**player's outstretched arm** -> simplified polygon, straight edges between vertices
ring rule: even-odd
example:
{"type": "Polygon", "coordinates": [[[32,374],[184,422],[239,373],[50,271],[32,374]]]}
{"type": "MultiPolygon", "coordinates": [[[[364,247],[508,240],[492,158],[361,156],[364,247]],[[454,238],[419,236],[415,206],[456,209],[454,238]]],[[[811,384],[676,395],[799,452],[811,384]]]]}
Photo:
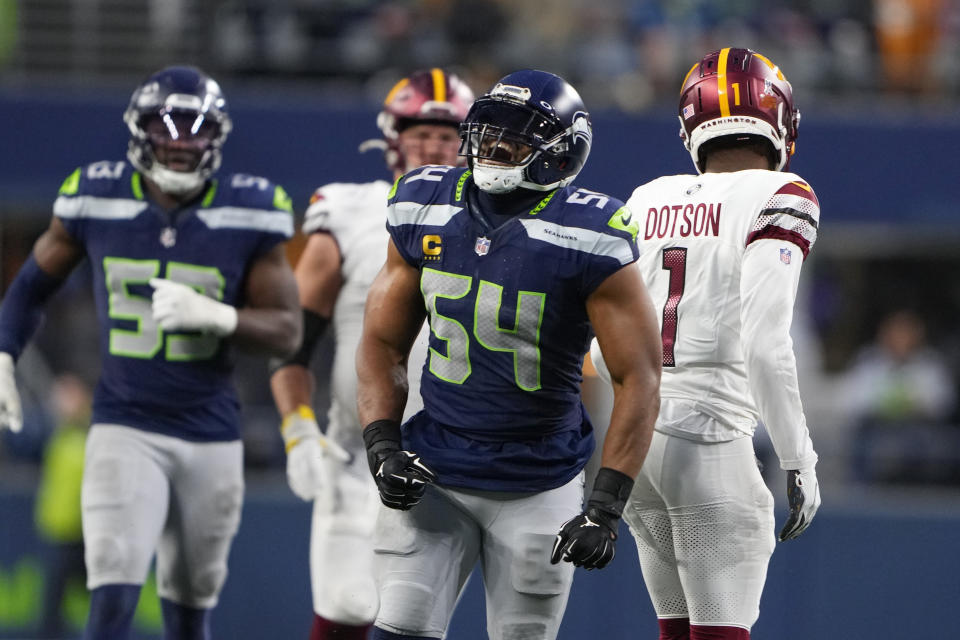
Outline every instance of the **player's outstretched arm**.
{"type": "Polygon", "coordinates": [[[790,331],[802,260],[781,260],[782,250],[799,254],[801,250],[788,242],[765,238],[749,245],[743,257],[740,292],[742,301],[741,320],[742,329],[741,342],[749,384],[762,421],[766,427],[782,468],[786,473],[789,516],[779,535],[781,541],[797,537],[808,527],[820,505],[820,492],[815,470],[817,459],[809,434],[800,398],[795,359],[790,331]]]}
{"type": "Polygon", "coordinates": [[[271,359],[271,389],[281,420],[281,432],[287,454],[287,478],[292,491],[303,500],[310,500],[323,495],[325,488],[323,479],[329,477],[324,468],[331,460],[347,462],[353,457],[335,442],[328,439],[321,433],[311,406],[315,380],[309,365],[317,342],[321,339],[328,325],[341,285],[340,252],[336,242],[329,233],[315,233],[310,235],[294,270],[303,318],[303,337],[297,351],[287,359],[271,359]]]}
{"type": "Polygon", "coordinates": [[[369,291],[365,308],[364,326],[357,354],[358,396],[358,410],[361,424],[365,425],[363,434],[370,468],[378,487],[382,502],[389,507],[404,510],[412,508],[419,502],[428,483],[434,481],[435,475],[414,452],[406,451],[402,447],[400,424],[407,397],[407,357],[426,316],[419,286],[419,271],[404,261],[391,239],[386,262],[369,291]]]}
{"type": "Polygon", "coordinates": [[[584,512],[564,524],[556,539],[551,559],[552,564],[564,560],[588,569],[605,567],[613,558],[620,518],[649,447],[659,406],[659,386],[662,356],[660,335],[654,308],[636,266],[630,264],[609,277],[587,299],[587,309],[614,390],[614,405],[602,453],[601,464],[584,512]]]}
{"type": "Polygon", "coordinates": [[[59,219],[54,216],[50,225],[37,241],[30,256],[19,271],[0,305],[0,430],[7,428],[18,432],[22,426],[22,411],[14,375],[15,363],[23,349],[32,337],[40,323],[44,305],[70,272],[83,258],[83,249],[69,234],[59,219]]]}

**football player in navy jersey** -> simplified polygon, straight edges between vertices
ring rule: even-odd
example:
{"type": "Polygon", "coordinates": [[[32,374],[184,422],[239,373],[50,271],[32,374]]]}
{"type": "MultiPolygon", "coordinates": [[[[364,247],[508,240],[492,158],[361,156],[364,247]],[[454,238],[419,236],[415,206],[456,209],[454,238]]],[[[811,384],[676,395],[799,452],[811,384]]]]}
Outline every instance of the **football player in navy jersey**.
{"type": "Polygon", "coordinates": [[[102,370],[95,394],[82,491],[83,534],[91,607],[84,637],[90,640],[127,639],[133,614],[154,553],[166,638],[209,639],[209,616],[226,578],[228,551],[239,524],[243,494],[243,464],[238,400],[231,380],[233,344],[271,355],[288,356],[299,344],[302,324],[295,281],[283,248],[293,229],[291,203],[283,189],[264,178],[239,174],[215,177],[232,123],[218,83],[197,68],[180,66],[159,70],[135,90],[123,118],[132,133],[126,161],[102,161],[77,169],[62,184],[49,228],[41,235],[0,306],[0,423],[17,430],[21,425],[20,407],[13,374],[14,364],[39,323],[44,303],[84,257],[90,261],[101,337],[102,370]]]}
{"type": "Polygon", "coordinates": [[[374,541],[380,603],[374,640],[443,637],[462,587],[478,561],[483,569],[489,638],[555,639],[576,566],[602,568],[613,558],[619,518],[647,450],[659,402],[660,344],[654,309],[636,269],[638,225],[623,203],[607,195],[570,185],[587,160],[592,138],[590,118],[576,90],[557,75],[525,69],[506,76],[472,106],[461,128],[461,150],[469,167],[428,166],[409,172],[395,184],[388,202],[388,257],[368,296],[357,361],[359,412],[371,471],[382,499],[374,541]],[[580,399],[582,360],[594,333],[612,354],[616,400],[594,489],[583,508],[583,469],[595,446],[593,431],[580,399]],[[400,427],[405,404],[407,356],[425,318],[429,318],[430,346],[426,361],[409,363],[422,368],[421,389],[424,408],[400,427]]]}

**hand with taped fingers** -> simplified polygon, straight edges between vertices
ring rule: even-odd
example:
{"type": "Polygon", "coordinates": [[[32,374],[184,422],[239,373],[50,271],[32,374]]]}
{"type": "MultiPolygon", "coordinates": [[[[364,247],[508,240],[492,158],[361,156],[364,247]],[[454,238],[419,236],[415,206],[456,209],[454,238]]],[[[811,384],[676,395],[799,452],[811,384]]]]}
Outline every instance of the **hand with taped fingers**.
{"type": "Polygon", "coordinates": [[[5,352],[0,352],[0,430],[9,429],[13,432],[19,432],[22,428],[22,408],[14,374],[15,364],[11,355],[5,352]]]}
{"type": "Polygon", "coordinates": [[[804,469],[787,471],[787,493],[789,509],[788,518],[780,532],[778,537],[780,541],[793,539],[801,535],[811,523],[821,503],[819,486],[814,466],[804,469]]]}
{"type": "Polygon", "coordinates": [[[309,407],[302,405],[283,418],[281,429],[287,455],[287,466],[286,471],[289,485],[294,494],[303,500],[310,501],[319,497],[331,497],[327,495],[333,490],[329,470],[330,465],[335,463],[348,464],[353,460],[352,455],[335,442],[323,435],[319,428],[313,411],[309,407]]]}
{"type": "Polygon", "coordinates": [[[231,335],[236,329],[238,321],[238,313],[235,307],[218,301],[200,293],[190,286],[167,279],[153,278],[148,283],[155,288],[152,299],[152,309],[153,317],[164,331],[197,331],[214,334],[221,337],[231,335]]]}
{"type": "Polygon", "coordinates": [[[427,485],[436,481],[436,475],[420,458],[416,453],[401,449],[400,423],[392,420],[378,420],[364,428],[363,437],[367,451],[369,467],[377,485],[381,500],[386,507],[402,510],[409,510],[420,502],[426,490],[427,485]]]}

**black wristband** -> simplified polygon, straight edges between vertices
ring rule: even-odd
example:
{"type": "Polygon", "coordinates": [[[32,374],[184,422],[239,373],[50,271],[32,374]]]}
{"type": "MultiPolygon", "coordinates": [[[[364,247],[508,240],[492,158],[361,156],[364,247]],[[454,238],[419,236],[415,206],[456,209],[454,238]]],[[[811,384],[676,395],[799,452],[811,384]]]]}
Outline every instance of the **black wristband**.
{"type": "Polygon", "coordinates": [[[286,365],[299,365],[309,369],[311,358],[317,342],[323,335],[330,322],[330,318],[322,316],[306,308],[302,308],[303,326],[303,337],[298,350],[291,356],[287,358],[269,358],[268,363],[268,371],[270,375],[286,365]]]}
{"type": "Polygon", "coordinates": [[[634,485],[634,479],[627,475],[612,468],[603,467],[598,470],[590,497],[587,503],[588,507],[596,507],[614,515],[619,518],[621,515],[634,485]]]}
{"type": "Polygon", "coordinates": [[[367,453],[368,463],[371,473],[375,475],[380,455],[385,452],[398,450],[402,449],[400,424],[397,420],[381,419],[368,424],[364,429],[362,434],[367,453]]]}

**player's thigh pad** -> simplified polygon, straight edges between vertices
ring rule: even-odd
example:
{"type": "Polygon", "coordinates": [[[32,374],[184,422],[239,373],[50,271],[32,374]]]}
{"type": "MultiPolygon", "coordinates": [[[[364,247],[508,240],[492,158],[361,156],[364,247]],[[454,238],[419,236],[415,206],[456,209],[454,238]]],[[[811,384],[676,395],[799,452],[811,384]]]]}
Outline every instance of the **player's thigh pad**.
{"type": "Polygon", "coordinates": [[[215,607],[227,574],[227,562],[230,546],[239,526],[244,492],[242,445],[240,441],[199,443],[177,440],[175,446],[177,469],[171,480],[172,488],[170,513],[157,550],[157,588],[161,597],[188,607],[205,609],[215,607]]]}
{"type": "Polygon", "coordinates": [[[672,526],[665,503],[651,480],[660,476],[665,436],[656,432],[645,460],[643,468],[636,481],[623,516],[636,542],[638,555],[645,585],[658,618],[687,617],[687,604],[677,567],[672,526]]]}
{"type": "Polygon", "coordinates": [[[326,619],[345,624],[360,625],[372,622],[377,612],[379,600],[373,573],[373,536],[380,500],[364,456],[358,456],[352,465],[341,466],[340,473],[333,479],[336,484],[334,501],[315,501],[312,518],[310,548],[310,566],[314,613],[326,619]]]}
{"type": "Polygon", "coordinates": [[[379,506],[374,543],[374,567],[380,600],[376,626],[394,633],[439,638],[445,631],[458,597],[478,558],[480,541],[479,527],[470,514],[455,504],[444,489],[434,485],[428,487],[421,502],[407,512],[379,506]]]}
{"type": "Polygon", "coordinates": [[[555,637],[566,605],[573,579],[575,566],[566,562],[551,565],[550,558],[553,544],[562,524],[582,511],[583,473],[565,485],[549,491],[507,499],[486,499],[490,503],[478,512],[489,514],[482,522],[485,528],[482,554],[487,610],[487,626],[491,640],[537,640],[555,637]]]}
{"type": "Polygon", "coordinates": [[[82,487],[82,521],[88,589],[109,584],[143,584],[167,515],[169,454],[143,431],[116,425],[94,424],[87,439],[82,487]]]}
{"type": "Polygon", "coordinates": [[[691,624],[739,626],[749,629],[759,616],[759,601],[775,542],[774,533],[773,499],[757,468],[751,439],[744,438],[718,443],[702,443],[670,437],[663,463],[662,489],[673,529],[674,544],[681,580],[684,586],[691,624]]]}

